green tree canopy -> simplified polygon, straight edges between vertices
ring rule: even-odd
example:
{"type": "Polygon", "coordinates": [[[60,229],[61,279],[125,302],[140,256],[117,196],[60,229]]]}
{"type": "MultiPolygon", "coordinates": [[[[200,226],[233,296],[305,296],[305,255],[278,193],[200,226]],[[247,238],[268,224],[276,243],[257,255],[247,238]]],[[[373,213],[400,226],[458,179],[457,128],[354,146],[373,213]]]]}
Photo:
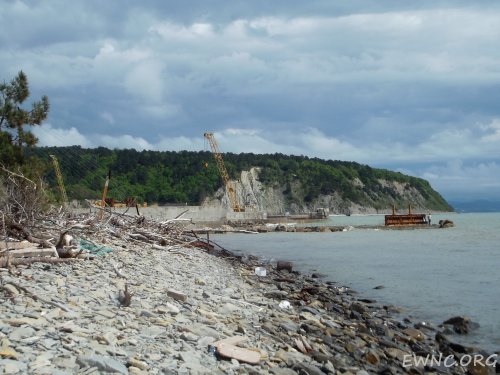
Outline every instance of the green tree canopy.
{"type": "Polygon", "coordinates": [[[0,83],[0,162],[6,165],[19,164],[23,162],[23,155],[22,151],[25,146],[30,147],[34,146],[38,141],[32,132],[26,129],[26,126],[40,125],[47,117],[49,110],[49,102],[48,97],[44,95],[40,100],[32,103],[31,109],[24,109],[23,105],[30,95],[28,79],[24,72],[20,71],[15,78],[8,83],[0,83]]]}

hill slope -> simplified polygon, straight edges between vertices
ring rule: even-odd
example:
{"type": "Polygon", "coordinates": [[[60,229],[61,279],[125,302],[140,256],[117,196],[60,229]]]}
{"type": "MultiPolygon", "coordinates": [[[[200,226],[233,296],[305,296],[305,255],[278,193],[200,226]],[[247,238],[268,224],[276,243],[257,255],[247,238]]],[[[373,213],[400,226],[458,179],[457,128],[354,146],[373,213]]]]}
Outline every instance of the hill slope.
{"type": "MultiPolygon", "coordinates": [[[[407,207],[410,202],[416,209],[451,211],[451,207],[438,192],[434,191],[426,180],[387,170],[374,168],[354,162],[324,160],[302,156],[289,156],[281,154],[258,155],[254,154],[230,154],[224,154],[226,167],[232,179],[238,180],[238,194],[242,203],[255,205],[270,213],[305,212],[319,206],[329,208],[332,213],[373,212],[380,210],[386,211],[393,204],[400,208],[407,207]]],[[[132,196],[137,197],[139,201],[156,202],[160,204],[175,203],[199,204],[205,202],[214,201],[214,196],[223,201],[222,183],[211,152],[167,152],[108,149],[104,148],[84,149],[78,146],[66,147],[36,148],[30,152],[47,161],[50,154],[57,155],[70,199],[99,198],[107,175],[111,170],[110,196],[120,200],[132,196]]],[[[48,168],[46,179],[55,187],[55,177],[52,168],[48,168]]]]}

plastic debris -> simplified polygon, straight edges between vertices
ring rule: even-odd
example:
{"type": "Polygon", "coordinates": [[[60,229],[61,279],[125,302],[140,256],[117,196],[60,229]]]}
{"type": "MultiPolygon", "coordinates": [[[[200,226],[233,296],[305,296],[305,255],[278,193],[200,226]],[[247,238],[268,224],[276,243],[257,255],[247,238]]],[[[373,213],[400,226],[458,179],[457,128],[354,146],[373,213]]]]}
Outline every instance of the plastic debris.
{"type": "Polygon", "coordinates": [[[262,267],[256,267],[255,270],[255,274],[258,276],[266,276],[267,273],[266,268],[262,267]]]}
{"type": "Polygon", "coordinates": [[[91,254],[97,256],[102,256],[113,251],[110,247],[103,246],[105,245],[100,246],[89,241],[82,239],[80,241],[80,248],[87,251],[91,254]]]}
{"type": "Polygon", "coordinates": [[[284,300],[279,303],[279,307],[282,309],[290,309],[292,307],[289,301],[284,300]]]}

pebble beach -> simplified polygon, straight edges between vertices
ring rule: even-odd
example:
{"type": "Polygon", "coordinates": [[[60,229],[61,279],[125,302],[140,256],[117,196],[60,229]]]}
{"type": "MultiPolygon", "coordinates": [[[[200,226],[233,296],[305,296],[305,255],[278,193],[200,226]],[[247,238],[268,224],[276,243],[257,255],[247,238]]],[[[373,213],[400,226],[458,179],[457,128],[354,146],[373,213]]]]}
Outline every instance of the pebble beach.
{"type": "Polygon", "coordinates": [[[442,355],[450,356],[459,361],[461,357],[479,353],[479,349],[467,348],[453,342],[443,329],[421,322],[413,322],[400,316],[398,307],[381,305],[375,301],[358,298],[352,290],[321,279],[321,275],[303,275],[260,263],[256,257],[240,257],[223,250],[208,251],[194,247],[180,247],[162,249],[113,239],[107,244],[113,251],[102,256],[59,264],[35,264],[0,270],[2,284],[0,314],[0,374],[269,374],[282,375],[305,374],[380,374],[418,373],[483,374],[495,373],[494,365],[449,365],[445,363],[415,364],[411,359],[442,355]],[[236,338],[238,347],[258,358],[257,363],[246,363],[244,358],[236,359],[219,352],[219,342],[236,338]],[[130,295],[129,306],[122,304],[126,284],[130,295]]]}

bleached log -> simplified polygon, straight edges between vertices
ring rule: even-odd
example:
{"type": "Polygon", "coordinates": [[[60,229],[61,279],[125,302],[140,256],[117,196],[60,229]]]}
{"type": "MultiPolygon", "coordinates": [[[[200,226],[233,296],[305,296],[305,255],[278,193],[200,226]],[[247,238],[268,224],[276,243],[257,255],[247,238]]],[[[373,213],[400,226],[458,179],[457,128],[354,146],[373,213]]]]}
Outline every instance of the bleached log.
{"type": "Polygon", "coordinates": [[[52,257],[59,258],[58,254],[55,247],[47,248],[35,248],[31,247],[33,248],[28,248],[12,250],[9,251],[9,255],[13,258],[20,258],[41,257],[52,257]]]}

